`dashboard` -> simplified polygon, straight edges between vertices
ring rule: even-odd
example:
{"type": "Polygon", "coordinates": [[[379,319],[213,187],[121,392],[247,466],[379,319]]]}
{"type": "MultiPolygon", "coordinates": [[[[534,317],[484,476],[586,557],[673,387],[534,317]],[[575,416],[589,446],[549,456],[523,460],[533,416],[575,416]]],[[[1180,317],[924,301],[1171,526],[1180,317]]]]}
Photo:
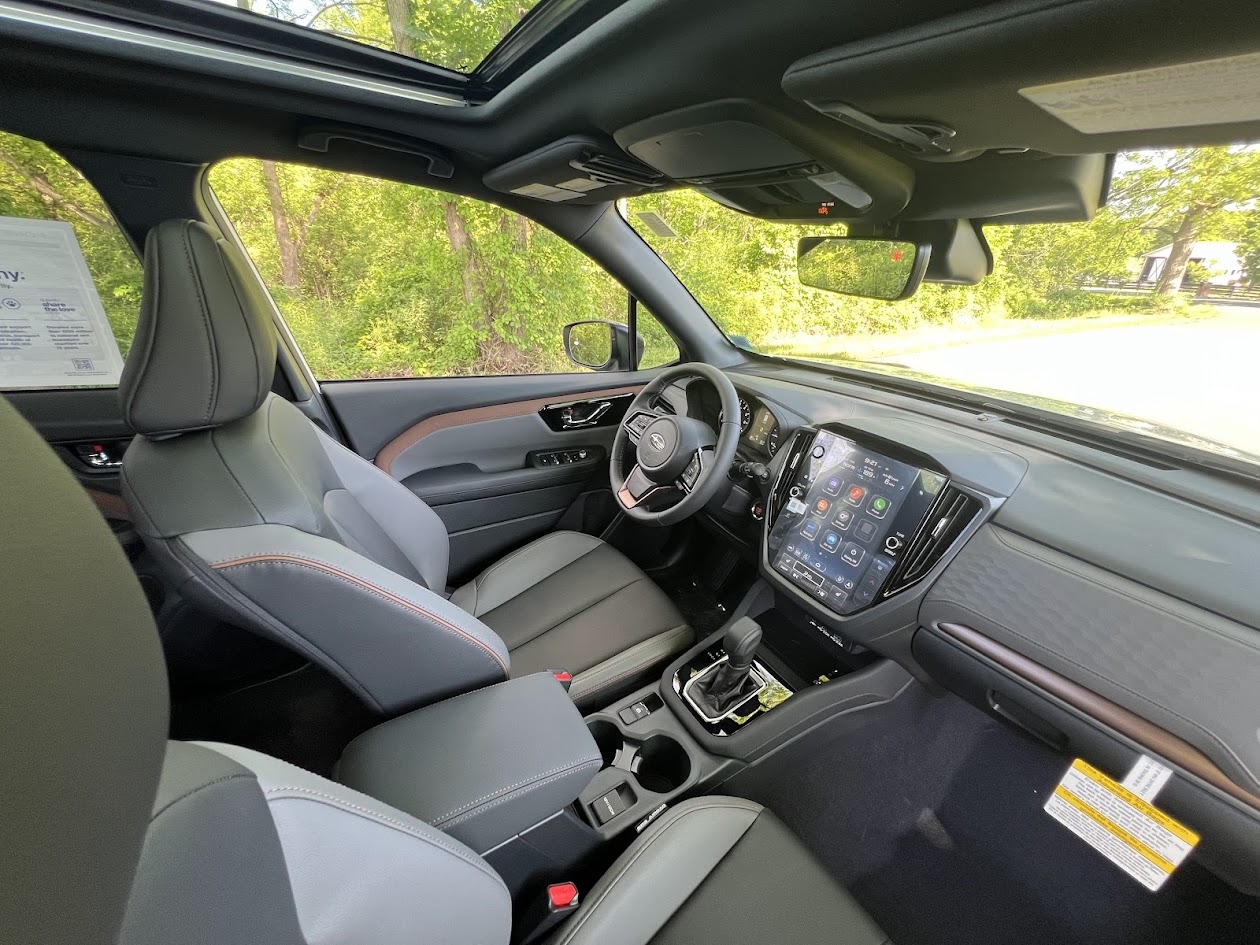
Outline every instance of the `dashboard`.
{"type": "MultiPolygon", "coordinates": [[[[767,467],[761,484],[731,473],[732,487],[752,493],[743,504],[720,500],[705,510],[712,524],[741,541],[768,588],[776,613],[793,613],[821,645],[885,657],[1068,755],[1082,757],[1119,779],[1142,751],[1172,764],[1178,773],[1161,796],[1161,806],[1205,835],[1196,858],[1238,887],[1260,896],[1260,747],[1255,682],[1260,676],[1260,598],[1255,595],[1255,562],[1260,560],[1260,486],[1140,455],[1105,442],[1074,438],[993,410],[927,400],[796,365],[760,362],[730,371],[741,401],[740,459],[767,467]]],[[[691,414],[716,423],[721,407],[705,385],[689,385],[686,394],[691,414]]]]}

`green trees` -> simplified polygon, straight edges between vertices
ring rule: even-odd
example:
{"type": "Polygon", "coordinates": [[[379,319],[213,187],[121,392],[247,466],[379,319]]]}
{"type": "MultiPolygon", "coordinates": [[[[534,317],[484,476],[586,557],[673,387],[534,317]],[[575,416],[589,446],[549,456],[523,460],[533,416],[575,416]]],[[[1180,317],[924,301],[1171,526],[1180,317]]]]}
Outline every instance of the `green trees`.
{"type": "Polygon", "coordinates": [[[1156,292],[1169,297],[1180,289],[1191,255],[1192,246],[1215,224],[1219,223],[1224,211],[1260,198],[1260,151],[1251,145],[1238,147],[1184,149],[1138,153],[1127,156],[1132,166],[1117,178],[1113,194],[1114,212],[1148,232],[1157,234],[1171,241],[1170,255],[1159,278],[1156,292]]]}

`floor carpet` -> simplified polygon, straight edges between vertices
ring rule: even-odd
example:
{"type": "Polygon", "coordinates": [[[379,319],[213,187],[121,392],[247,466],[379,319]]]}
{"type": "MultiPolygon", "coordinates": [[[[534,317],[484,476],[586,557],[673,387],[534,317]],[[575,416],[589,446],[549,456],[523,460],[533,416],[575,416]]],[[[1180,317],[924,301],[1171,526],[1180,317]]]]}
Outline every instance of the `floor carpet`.
{"type": "Polygon", "coordinates": [[[833,741],[806,759],[737,791],[765,804],[799,834],[899,945],[1120,945],[1124,943],[1177,943],[1181,945],[1252,945],[1260,942],[1260,901],[1237,893],[1191,860],[1157,894],[1150,894],[1041,810],[1069,761],[952,696],[937,699],[916,688],[885,710],[887,717],[860,734],[833,741]]]}

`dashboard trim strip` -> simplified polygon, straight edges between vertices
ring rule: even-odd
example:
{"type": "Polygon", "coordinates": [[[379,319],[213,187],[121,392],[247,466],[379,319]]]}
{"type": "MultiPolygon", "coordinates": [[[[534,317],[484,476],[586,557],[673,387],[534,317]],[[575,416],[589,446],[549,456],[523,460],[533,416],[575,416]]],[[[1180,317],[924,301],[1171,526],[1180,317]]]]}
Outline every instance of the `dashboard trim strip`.
{"type": "Polygon", "coordinates": [[[941,622],[936,627],[954,641],[979,654],[1028,683],[1054,696],[1100,724],[1110,728],[1158,756],[1172,762],[1256,811],[1260,811],[1260,798],[1239,785],[1205,755],[1188,742],[1144,718],[992,639],[975,629],[960,624],[941,622]]]}

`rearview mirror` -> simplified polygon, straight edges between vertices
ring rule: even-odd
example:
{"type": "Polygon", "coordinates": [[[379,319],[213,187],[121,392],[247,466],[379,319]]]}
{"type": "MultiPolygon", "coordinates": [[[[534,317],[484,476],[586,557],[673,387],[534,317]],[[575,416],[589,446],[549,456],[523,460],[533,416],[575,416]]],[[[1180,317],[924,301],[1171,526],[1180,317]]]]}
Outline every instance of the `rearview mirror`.
{"type": "MultiPolygon", "coordinates": [[[[602,320],[586,320],[567,324],[563,330],[564,345],[567,357],[576,365],[596,372],[627,371],[633,368],[628,328],[624,325],[602,320]]],[[[644,340],[640,334],[636,340],[635,365],[641,359],[644,349],[644,340]]]]}
{"type": "Polygon", "coordinates": [[[798,277],[802,284],[832,292],[885,300],[899,300],[911,296],[922,282],[931,250],[928,245],[903,241],[829,236],[800,238],[797,255],[798,277]]]}

